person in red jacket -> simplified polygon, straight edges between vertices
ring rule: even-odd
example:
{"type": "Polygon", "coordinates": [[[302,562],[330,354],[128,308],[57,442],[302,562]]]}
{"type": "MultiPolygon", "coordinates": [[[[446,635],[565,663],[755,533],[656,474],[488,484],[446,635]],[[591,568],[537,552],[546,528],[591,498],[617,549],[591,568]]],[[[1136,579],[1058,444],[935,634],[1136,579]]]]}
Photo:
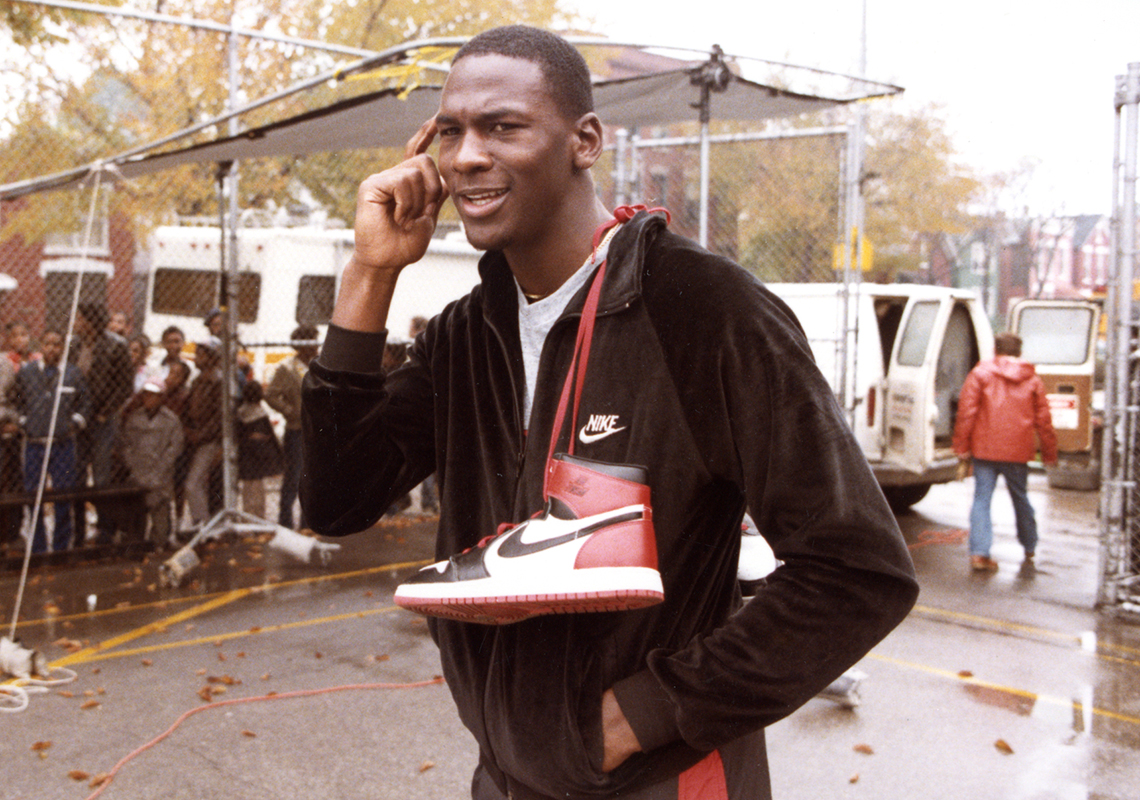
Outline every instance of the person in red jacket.
{"type": "Polygon", "coordinates": [[[1057,463],[1057,443],[1043,384],[1031,364],[1020,359],[1022,340],[1014,334],[1004,333],[995,337],[995,358],[978,363],[968,376],[961,391],[952,446],[960,460],[973,466],[975,494],[970,516],[969,548],[971,568],[978,571],[997,571],[998,565],[990,556],[992,537],[991,502],[998,475],[1004,476],[1014,506],[1018,539],[1025,550],[1025,565],[1032,565],[1038,538],[1034,512],[1027,495],[1028,462],[1036,456],[1039,440],[1042,459],[1047,464],[1057,463]]]}

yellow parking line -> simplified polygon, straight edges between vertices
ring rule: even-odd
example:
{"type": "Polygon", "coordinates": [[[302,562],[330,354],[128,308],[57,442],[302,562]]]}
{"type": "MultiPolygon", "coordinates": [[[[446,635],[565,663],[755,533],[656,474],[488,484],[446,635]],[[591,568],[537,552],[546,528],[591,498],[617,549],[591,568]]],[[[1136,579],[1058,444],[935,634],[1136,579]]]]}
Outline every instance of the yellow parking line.
{"type": "Polygon", "coordinates": [[[399,610],[399,606],[387,606],[380,608],[347,613],[325,617],[267,626],[187,640],[111,652],[91,653],[82,663],[149,654],[173,649],[206,644],[216,644],[225,641],[268,634],[301,627],[323,624],[387,613],[399,610]]]}
{"type": "Polygon", "coordinates": [[[93,660],[93,656],[147,635],[163,631],[171,625],[184,621],[250,595],[253,591],[247,588],[230,591],[206,602],[112,638],[91,647],[83,648],[51,664],[54,668],[93,660]]]}
{"type": "MultiPolygon", "coordinates": [[[[1024,690],[984,681],[972,676],[965,676],[949,670],[899,659],[872,652],[868,657],[872,659],[908,669],[922,672],[951,680],[959,683],[977,686],[1028,699],[1038,702],[1042,702],[1066,708],[1082,705],[1071,699],[1039,694],[1024,690]]],[[[1094,707],[1090,711],[1095,715],[1114,720],[1140,725],[1140,718],[1094,707]]]]}

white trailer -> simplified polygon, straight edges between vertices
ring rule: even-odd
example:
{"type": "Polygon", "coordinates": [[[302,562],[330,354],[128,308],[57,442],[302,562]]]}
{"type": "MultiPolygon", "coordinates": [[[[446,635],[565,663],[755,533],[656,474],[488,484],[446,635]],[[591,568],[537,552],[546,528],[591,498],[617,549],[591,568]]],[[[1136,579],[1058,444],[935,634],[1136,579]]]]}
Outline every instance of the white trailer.
{"type": "MultiPolygon", "coordinates": [[[[340,272],[353,249],[352,230],[278,227],[272,228],[241,228],[238,233],[237,335],[258,376],[265,377],[264,370],[292,352],[287,343],[298,323],[314,323],[323,334],[333,308],[340,272]]],[[[149,242],[150,263],[143,330],[157,344],[167,326],[179,326],[190,343],[205,336],[204,318],[219,305],[222,235],[216,226],[161,226],[154,231],[149,242]]],[[[407,269],[397,288],[388,320],[391,338],[406,339],[413,316],[435,316],[449,302],[468,293],[478,281],[477,264],[480,255],[461,235],[433,239],[423,260],[407,269]]]]}

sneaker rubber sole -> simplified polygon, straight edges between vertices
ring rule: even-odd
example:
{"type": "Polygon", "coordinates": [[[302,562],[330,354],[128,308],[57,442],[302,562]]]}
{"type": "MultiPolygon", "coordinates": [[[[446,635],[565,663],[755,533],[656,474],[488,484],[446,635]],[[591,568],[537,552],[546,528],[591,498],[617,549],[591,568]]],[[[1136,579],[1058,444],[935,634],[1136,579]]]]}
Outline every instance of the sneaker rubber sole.
{"type": "Polygon", "coordinates": [[[456,620],[489,624],[506,624],[541,615],[637,610],[663,602],[664,596],[660,575],[655,569],[627,567],[623,568],[596,568],[575,576],[577,586],[558,588],[545,581],[545,586],[517,586],[508,591],[487,592],[492,581],[466,581],[460,588],[454,584],[403,584],[396,590],[395,603],[401,607],[417,613],[456,620]],[[621,589],[603,588],[604,585],[620,585],[621,589]],[[602,584],[592,588],[589,583],[602,584]]]}

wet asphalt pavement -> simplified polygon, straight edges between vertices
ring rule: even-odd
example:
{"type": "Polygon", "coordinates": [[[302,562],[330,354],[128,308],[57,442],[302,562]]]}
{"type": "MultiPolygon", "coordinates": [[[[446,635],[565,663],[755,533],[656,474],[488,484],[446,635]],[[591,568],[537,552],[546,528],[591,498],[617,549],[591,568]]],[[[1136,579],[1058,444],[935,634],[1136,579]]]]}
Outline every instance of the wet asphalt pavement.
{"type": "MultiPolygon", "coordinates": [[[[0,714],[0,797],[45,800],[91,797],[100,778],[145,744],[154,744],[125,761],[100,798],[297,798],[422,800],[466,797],[475,750],[455,716],[424,621],[391,605],[395,584],[430,554],[433,520],[411,516],[343,541],[327,565],[302,563],[251,535],[205,546],[205,560],[175,589],[159,586],[157,557],[38,568],[30,576],[17,633],[23,642],[77,673],[76,681],[31,696],[26,711],[0,714]]],[[[1140,797],[1140,624],[1094,610],[1097,582],[1097,494],[1047,489],[1043,474],[1029,481],[1041,531],[1036,575],[1022,572],[1008,497],[1000,487],[994,502],[996,575],[970,574],[964,539],[972,482],[938,487],[900,519],[923,587],[912,615],[858,666],[866,674],[860,707],[851,711],[819,698],[769,730],[770,754],[776,800],[843,798],[962,800],[1120,800],[1140,797]]],[[[9,630],[18,573],[0,572],[0,617],[9,630]]]]}

